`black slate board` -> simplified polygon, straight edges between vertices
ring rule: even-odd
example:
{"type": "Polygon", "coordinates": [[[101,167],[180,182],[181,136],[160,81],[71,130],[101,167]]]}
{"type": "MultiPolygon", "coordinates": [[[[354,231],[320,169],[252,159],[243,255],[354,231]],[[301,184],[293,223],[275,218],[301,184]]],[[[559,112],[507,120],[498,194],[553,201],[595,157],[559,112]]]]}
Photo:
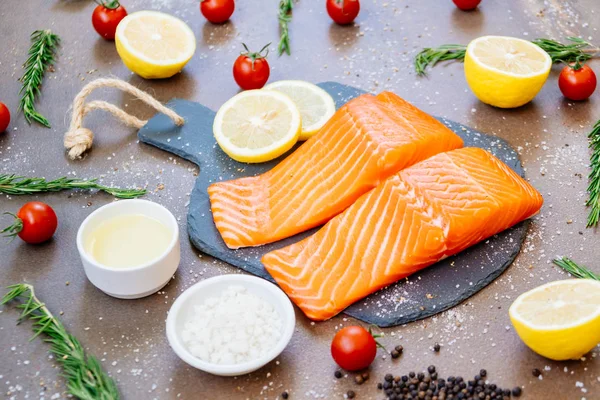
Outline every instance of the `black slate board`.
{"type": "MultiPolygon", "coordinates": [[[[298,241],[314,232],[312,230],[278,242],[255,248],[231,250],[226,247],[213,223],[207,189],[212,182],[259,174],[269,170],[285,157],[263,164],[242,164],[233,160],[220,150],[212,134],[212,125],[215,112],[197,103],[176,99],[168,104],[187,120],[183,127],[176,127],[169,118],[158,113],[138,133],[139,139],[143,142],[165,150],[197,164],[201,170],[191,195],[188,218],[188,229],[191,242],[201,251],[258,276],[273,281],[260,262],[260,258],[266,253],[298,241]]],[[[455,256],[444,260],[378,292],[371,295],[346,309],[345,313],[362,321],[384,327],[399,325],[427,317],[453,307],[473,295],[498,277],[513,261],[520,249],[528,228],[526,221],[455,256]]],[[[516,152],[504,140],[475,131],[458,123],[438,118],[465,140],[465,146],[481,147],[490,151],[523,177],[524,172],[516,152]]],[[[365,92],[359,89],[332,82],[318,84],[333,96],[338,108],[349,100],[365,92]]]]}

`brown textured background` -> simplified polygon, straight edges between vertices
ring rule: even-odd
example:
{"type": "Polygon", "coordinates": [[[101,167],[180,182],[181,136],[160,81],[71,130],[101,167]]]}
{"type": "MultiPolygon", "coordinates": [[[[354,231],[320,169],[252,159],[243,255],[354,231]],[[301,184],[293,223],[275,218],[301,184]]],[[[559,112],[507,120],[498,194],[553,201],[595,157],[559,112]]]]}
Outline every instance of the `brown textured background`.
{"type": "MultiPolygon", "coordinates": [[[[463,14],[448,0],[363,0],[361,13],[355,26],[341,28],[331,23],[320,0],[299,0],[291,23],[292,57],[274,55],[278,34],[276,16],[277,0],[239,1],[231,22],[219,27],[204,22],[196,0],[124,0],[128,12],[152,8],[177,15],[189,24],[199,40],[196,54],[182,74],[165,81],[146,81],[130,73],[121,63],[112,43],[100,39],[90,24],[93,2],[70,0],[3,0],[0,6],[0,99],[9,106],[14,117],[8,132],[0,136],[0,172],[51,177],[61,176],[100,177],[105,184],[147,186],[151,192],[147,198],[167,206],[179,219],[182,238],[182,263],[173,281],[160,294],[129,302],[108,297],[87,282],[75,246],[76,229],[88,214],[113,198],[99,193],[59,193],[34,197],[54,206],[60,225],[53,241],[40,246],[27,246],[19,240],[0,244],[0,285],[24,281],[34,284],[39,295],[56,314],[63,310],[63,322],[115,377],[124,399],[275,399],[285,389],[292,399],[341,398],[348,389],[356,390],[358,399],[381,399],[375,383],[386,373],[403,373],[435,364],[442,375],[471,376],[486,367],[490,380],[504,386],[524,385],[524,399],[600,399],[600,352],[597,347],[584,361],[552,362],[535,355],[521,343],[510,324],[506,309],[519,294],[543,283],[567,277],[549,263],[555,255],[569,255],[600,273],[598,237],[585,227],[588,152],[585,135],[600,116],[600,93],[596,93],[590,101],[574,104],[563,99],[555,81],[561,68],[555,67],[546,85],[534,102],[516,110],[493,109],[478,102],[467,89],[460,64],[439,66],[425,79],[416,79],[410,62],[419,48],[447,43],[463,43],[487,33],[529,38],[579,35],[599,43],[600,4],[595,0],[483,0],[479,11],[463,14]],[[202,278],[239,271],[196,252],[186,240],[185,218],[189,194],[195,178],[195,166],[136,141],[135,133],[101,112],[90,115],[85,122],[96,134],[94,149],[83,161],[69,162],[62,148],[62,136],[68,124],[70,102],[83,85],[97,77],[116,76],[145,89],[164,102],[175,96],[197,101],[215,109],[238,91],[229,70],[243,42],[256,49],[272,41],[271,79],[335,80],[373,91],[392,90],[431,114],[441,115],[508,140],[519,151],[531,181],[543,194],[546,202],[541,214],[535,218],[520,257],[504,275],[469,301],[435,317],[385,331],[384,345],[403,344],[406,353],[398,361],[378,357],[372,368],[372,380],[357,387],[350,377],[336,381],[328,347],[335,330],[354,321],[341,316],[324,323],[312,324],[298,312],[297,331],[285,352],[274,362],[254,374],[233,379],[210,376],[187,366],[168,348],[163,320],[176,295],[202,278]],[[19,79],[33,29],[52,29],[64,39],[55,73],[48,73],[37,109],[52,122],[52,129],[27,125],[17,112],[19,79]],[[531,376],[531,368],[543,370],[543,381],[531,376]],[[444,347],[437,356],[429,349],[437,341],[444,347]]],[[[0,397],[15,398],[66,398],[64,382],[42,341],[28,342],[30,325],[14,326],[18,314],[12,306],[0,310],[0,397]]],[[[92,96],[110,101],[146,119],[153,113],[133,98],[107,90],[92,96]]],[[[15,211],[32,197],[0,196],[0,210],[15,211]]],[[[600,73],[600,62],[590,64],[600,73]]]]}

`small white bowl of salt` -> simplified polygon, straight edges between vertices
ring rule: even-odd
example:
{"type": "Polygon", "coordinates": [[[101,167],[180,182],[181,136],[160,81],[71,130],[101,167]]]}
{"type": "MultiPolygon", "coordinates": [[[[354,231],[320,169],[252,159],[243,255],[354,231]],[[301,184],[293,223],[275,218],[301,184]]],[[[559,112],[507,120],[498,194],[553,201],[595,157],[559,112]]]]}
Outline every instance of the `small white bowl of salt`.
{"type": "Polygon", "coordinates": [[[176,299],[169,312],[166,324],[167,336],[171,347],[180,358],[191,366],[212,374],[224,376],[235,376],[247,374],[264,366],[280,355],[291,339],[295,328],[295,313],[291,302],[281,289],[264,279],[246,275],[224,275],[207,279],[196,284],[186,290],[176,299]]]}

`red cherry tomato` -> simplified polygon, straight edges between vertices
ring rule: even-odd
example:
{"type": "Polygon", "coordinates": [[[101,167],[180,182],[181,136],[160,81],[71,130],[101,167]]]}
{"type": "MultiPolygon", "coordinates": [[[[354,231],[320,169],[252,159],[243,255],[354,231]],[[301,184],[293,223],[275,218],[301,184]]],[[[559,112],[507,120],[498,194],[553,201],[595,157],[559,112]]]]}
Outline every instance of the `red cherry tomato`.
{"type": "Polygon", "coordinates": [[[55,232],[58,224],[57,217],[53,209],[45,203],[34,201],[25,203],[14,217],[16,217],[14,223],[2,231],[8,236],[13,236],[18,235],[24,242],[32,244],[36,244],[44,242],[50,239],[55,232]]]}
{"type": "Polygon", "coordinates": [[[200,8],[201,12],[206,19],[212,23],[217,24],[223,23],[229,20],[235,9],[235,5],[234,0],[201,0],[200,4],[200,8]]]}
{"type": "Polygon", "coordinates": [[[360,4],[359,0],[327,0],[326,7],[329,15],[335,23],[342,25],[346,25],[352,23],[358,15],[360,10],[360,4]]]}
{"type": "Polygon", "coordinates": [[[594,93],[597,83],[596,75],[592,69],[587,65],[583,65],[578,70],[570,66],[565,66],[561,72],[558,82],[560,90],[566,98],[576,101],[586,100],[594,93]]]}
{"type": "Polygon", "coordinates": [[[127,11],[117,0],[102,0],[101,4],[96,7],[92,15],[92,24],[97,33],[106,40],[114,40],[117,27],[121,20],[127,16],[127,11]]]}
{"type": "Polygon", "coordinates": [[[480,4],[481,0],[452,0],[456,6],[460,9],[464,11],[468,11],[473,10],[480,4]]]}
{"type": "Polygon", "coordinates": [[[259,51],[254,53],[249,51],[247,46],[244,44],[246,51],[241,54],[236,60],[233,67],[233,73],[236,83],[244,90],[260,89],[264,86],[268,79],[270,74],[270,68],[266,58],[268,54],[268,44],[259,51]]]}
{"type": "Polygon", "coordinates": [[[4,132],[7,129],[10,122],[10,112],[8,108],[4,103],[0,102],[0,133],[4,132]]]}
{"type": "Polygon", "coordinates": [[[377,344],[372,334],[365,329],[359,326],[349,326],[338,331],[333,340],[331,346],[331,354],[336,363],[342,368],[349,371],[355,371],[367,368],[372,363],[375,358],[377,350],[377,344]]]}

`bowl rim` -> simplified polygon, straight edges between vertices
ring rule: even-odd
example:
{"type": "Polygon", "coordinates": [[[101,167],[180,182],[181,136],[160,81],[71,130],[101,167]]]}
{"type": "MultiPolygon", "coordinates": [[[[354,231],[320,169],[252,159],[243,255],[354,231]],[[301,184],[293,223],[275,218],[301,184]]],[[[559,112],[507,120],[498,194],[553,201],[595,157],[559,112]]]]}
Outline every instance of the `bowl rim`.
{"type": "Polygon", "coordinates": [[[196,368],[212,374],[233,376],[242,375],[256,370],[264,366],[281,354],[290,341],[295,329],[295,312],[292,303],[285,293],[276,285],[262,278],[243,274],[227,274],[209,278],[195,284],[184,291],[175,301],[169,310],[166,322],[166,332],[169,343],[176,355],[188,364],[196,368]],[[192,355],[185,347],[176,331],[176,318],[181,310],[184,303],[197,292],[209,286],[227,281],[233,284],[240,284],[247,287],[254,285],[274,294],[283,307],[285,315],[281,315],[284,323],[281,337],[276,345],[264,356],[258,359],[238,364],[229,365],[213,364],[202,360],[192,355]]]}
{"type": "Polygon", "coordinates": [[[121,199],[104,205],[95,210],[86,217],[79,227],[76,238],[77,248],[80,255],[90,264],[99,269],[113,273],[123,274],[143,270],[151,267],[161,262],[170,255],[177,244],[179,239],[179,227],[176,219],[172,213],[164,206],[158,203],[149,200],[141,199],[121,199]],[[171,241],[165,251],[159,256],[141,265],[133,267],[118,268],[107,266],[98,262],[88,253],[83,244],[83,232],[92,219],[105,210],[116,207],[121,207],[125,204],[133,203],[147,203],[157,207],[165,212],[174,227],[171,241]]]}

